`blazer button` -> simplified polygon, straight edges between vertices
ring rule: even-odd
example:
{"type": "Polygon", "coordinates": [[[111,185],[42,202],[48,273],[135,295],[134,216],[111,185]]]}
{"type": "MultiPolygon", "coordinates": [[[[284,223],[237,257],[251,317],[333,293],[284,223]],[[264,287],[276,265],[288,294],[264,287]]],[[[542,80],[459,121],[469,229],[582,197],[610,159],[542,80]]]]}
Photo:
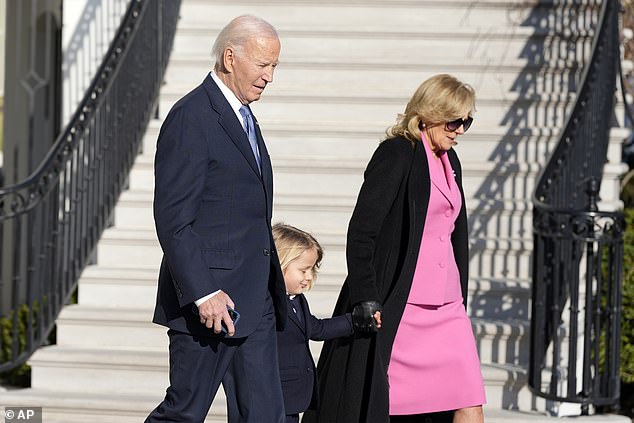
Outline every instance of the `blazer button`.
{"type": "Polygon", "coordinates": [[[271,253],[272,252],[268,249],[264,249],[263,252],[263,253],[265,256],[269,256],[271,253]]]}

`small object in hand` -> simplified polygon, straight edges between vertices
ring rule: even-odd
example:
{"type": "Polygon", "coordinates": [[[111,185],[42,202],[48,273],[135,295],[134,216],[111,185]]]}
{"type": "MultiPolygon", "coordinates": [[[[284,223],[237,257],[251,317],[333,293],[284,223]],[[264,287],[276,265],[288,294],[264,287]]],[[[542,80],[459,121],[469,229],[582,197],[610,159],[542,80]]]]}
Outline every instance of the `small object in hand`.
{"type": "MultiPolygon", "coordinates": [[[[227,310],[229,315],[235,326],[240,317],[240,313],[228,306],[227,305],[227,310]]],[[[225,325],[224,320],[221,324],[221,328],[222,332],[226,334],[227,332],[226,323],[225,325]]],[[[199,315],[198,307],[194,304],[192,306],[192,312],[197,315],[199,315]]],[[[205,325],[207,320],[200,316],[200,320],[201,324],[205,325]]]]}
{"type": "MultiPolygon", "coordinates": [[[[240,317],[240,314],[235,310],[228,306],[227,305],[227,309],[230,317],[233,322],[234,326],[235,326],[240,317]]],[[[223,333],[227,333],[227,329],[225,324],[224,321],[221,323],[222,327],[222,329],[221,327],[223,333]]]]}

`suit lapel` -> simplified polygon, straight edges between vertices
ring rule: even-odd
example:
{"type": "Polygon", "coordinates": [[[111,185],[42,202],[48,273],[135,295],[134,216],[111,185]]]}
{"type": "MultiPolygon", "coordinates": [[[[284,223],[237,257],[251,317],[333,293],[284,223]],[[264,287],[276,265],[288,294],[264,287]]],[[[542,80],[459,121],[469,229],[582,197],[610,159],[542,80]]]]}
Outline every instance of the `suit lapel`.
{"type": "Polygon", "coordinates": [[[260,154],[261,166],[261,176],[267,199],[267,217],[270,221],[272,217],[272,208],[273,186],[272,167],[269,155],[256,117],[252,113],[258,146],[260,154]]]}
{"type": "Polygon", "coordinates": [[[308,341],[311,335],[310,316],[308,304],[304,294],[300,294],[298,297],[302,307],[301,311],[303,320],[304,332],[308,341]]]}
{"type": "MultiPolygon", "coordinates": [[[[290,316],[290,320],[300,329],[302,333],[306,333],[306,328],[304,324],[300,322],[297,316],[295,311],[293,311],[293,305],[289,297],[287,296],[288,307],[290,312],[288,313],[290,316]]],[[[302,313],[302,310],[297,310],[297,313],[302,313]]]]}
{"type": "Polygon", "coordinates": [[[447,152],[448,157],[448,161],[450,162],[452,170],[453,176],[453,181],[455,181],[457,189],[460,193],[461,207],[465,207],[465,203],[464,192],[462,186],[462,181],[461,168],[459,160],[456,151],[452,149],[447,152]]]}
{"type": "Polygon", "coordinates": [[[272,172],[270,160],[263,138],[258,122],[254,114],[252,113],[256,135],[258,147],[260,154],[261,163],[262,179],[266,181],[271,178],[272,172]]]}
{"type": "Polygon", "coordinates": [[[447,192],[447,187],[442,184],[434,179],[431,179],[432,183],[451,204],[450,194],[451,193],[447,192]]]}
{"type": "Polygon", "coordinates": [[[219,122],[229,137],[247,161],[254,172],[259,177],[260,173],[253,153],[251,149],[247,135],[234,112],[231,108],[228,102],[216,84],[208,74],[203,83],[203,85],[208,94],[212,108],[219,114],[219,122]]]}
{"type": "Polygon", "coordinates": [[[457,189],[457,185],[455,182],[455,178],[450,161],[448,157],[448,153],[440,155],[440,159],[443,164],[443,171],[442,175],[445,179],[446,183],[442,183],[435,178],[431,178],[432,182],[438,189],[451,205],[451,206],[455,208],[457,204],[457,199],[458,193],[451,191],[450,185],[454,185],[453,189],[457,189]]]}

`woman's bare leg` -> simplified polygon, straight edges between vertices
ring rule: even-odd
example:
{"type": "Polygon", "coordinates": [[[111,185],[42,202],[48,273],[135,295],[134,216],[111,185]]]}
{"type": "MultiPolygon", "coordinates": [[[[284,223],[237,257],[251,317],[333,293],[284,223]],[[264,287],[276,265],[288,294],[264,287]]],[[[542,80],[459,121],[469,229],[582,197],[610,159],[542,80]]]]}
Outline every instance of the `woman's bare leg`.
{"type": "Polygon", "coordinates": [[[482,408],[482,406],[476,406],[474,407],[469,407],[456,410],[453,419],[453,423],[484,423],[484,418],[482,408]]]}

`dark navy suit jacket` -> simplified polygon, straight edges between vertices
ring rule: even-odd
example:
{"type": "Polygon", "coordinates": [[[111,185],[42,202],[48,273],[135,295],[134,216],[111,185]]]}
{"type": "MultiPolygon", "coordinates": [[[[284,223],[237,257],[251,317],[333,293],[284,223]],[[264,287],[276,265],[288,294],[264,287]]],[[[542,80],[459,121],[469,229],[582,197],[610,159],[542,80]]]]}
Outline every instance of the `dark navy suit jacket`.
{"type": "Polygon", "coordinates": [[[296,311],[302,315],[301,323],[289,302],[288,307],[288,318],[285,330],[278,333],[278,351],[280,372],[286,415],[301,413],[311,406],[316,406],[318,401],[317,392],[317,378],[315,366],[309,347],[309,340],[321,341],[338,337],[349,336],[353,334],[351,315],[347,314],[325,319],[319,319],[311,314],[305,295],[298,295],[300,309],[296,311]]]}
{"type": "Polygon", "coordinates": [[[214,332],[199,322],[194,301],[220,289],[229,294],[241,316],[236,326],[235,338],[247,336],[255,329],[261,318],[268,288],[274,302],[278,329],[282,329],[286,319],[286,295],[282,274],[271,234],[273,182],[270,159],[256,120],[256,129],[261,160],[261,175],[246,134],[236,115],[209,74],[202,83],[175,104],[165,119],[159,135],[155,160],[155,182],[154,215],[158,237],[164,253],[159,275],[157,301],[153,321],[175,330],[195,335],[212,336],[214,332]]]}

